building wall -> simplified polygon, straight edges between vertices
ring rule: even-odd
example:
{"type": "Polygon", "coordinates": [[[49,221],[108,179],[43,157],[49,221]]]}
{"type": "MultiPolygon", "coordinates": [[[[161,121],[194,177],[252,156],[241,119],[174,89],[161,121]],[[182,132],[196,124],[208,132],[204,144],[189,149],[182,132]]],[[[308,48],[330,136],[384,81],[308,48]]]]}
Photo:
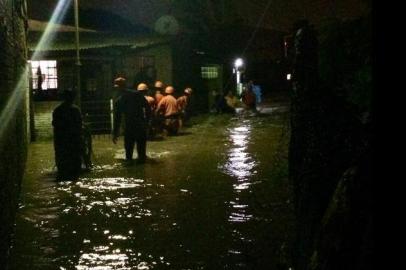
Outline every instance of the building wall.
{"type": "Polygon", "coordinates": [[[133,83],[138,80],[141,72],[142,74],[142,70],[149,66],[153,67],[155,70],[155,75],[156,79],[164,82],[164,84],[173,84],[173,76],[172,49],[169,44],[162,44],[139,50],[135,51],[129,53],[123,52],[121,58],[118,58],[115,63],[115,76],[123,76],[127,78],[129,86],[133,86],[133,83]]]}
{"type": "Polygon", "coordinates": [[[146,50],[142,52],[142,53],[146,55],[150,55],[154,56],[155,60],[155,66],[157,74],[157,79],[162,81],[163,82],[168,85],[173,84],[173,69],[172,50],[170,46],[168,45],[159,45],[161,46],[156,46],[146,50]]]}
{"type": "Polygon", "coordinates": [[[59,101],[46,101],[42,102],[35,102],[34,110],[35,118],[35,129],[36,139],[39,140],[50,140],[53,138],[52,117],[52,113],[55,108],[62,102],[59,101]]]}
{"type": "Polygon", "coordinates": [[[24,7],[25,1],[0,0],[0,122],[0,225],[0,260],[2,269],[7,269],[5,262],[7,257],[14,220],[17,207],[19,193],[25,165],[27,146],[27,95],[28,91],[27,74],[24,69],[26,61],[26,13],[24,7]]]}

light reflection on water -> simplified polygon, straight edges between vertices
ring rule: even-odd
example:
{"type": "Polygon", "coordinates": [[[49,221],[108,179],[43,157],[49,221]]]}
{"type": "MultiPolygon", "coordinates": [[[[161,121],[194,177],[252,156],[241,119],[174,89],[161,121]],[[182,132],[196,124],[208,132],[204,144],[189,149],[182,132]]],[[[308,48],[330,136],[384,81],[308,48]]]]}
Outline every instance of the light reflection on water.
{"type": "Polygon", "coordinates": [[[250,184],[249,181],[250,176],[256,173],[253,169],[257,166],[257,162],[253,159],[248,151],[248,145],[250,141],[251,127],[249,123],[244,124],[246,125],[232,128],[228,130],[229,134],[229,138],[230,148],[227,154],[227,160],[225,165],[221,166],[226,173],[231,176],[236,178],[238,181],[238,183],[234,185],[235,190],[237,191],[248,188],[250,184]]]}
{"type": "MultiPolygon", "coordinates": [[[[251,139],[251,132],[252,128],[249,121],[245,120],[240,126],[228,129],[229,137],[229,149],[226,155],[226,160],[224,165],[219,167],[227,174],[232,177],[234,182],[232,186],[235,192],[235,199],[229,202],[230,212],[228,219],[229,223],[237,225],[246,223],[253,219],[253,214],[250,213],[249,205],[247,204],[241,196],[241,192],[245,191],[249,191],[251,185],[257,183],[252,181],[252,176],[256,174],[255,168],[257,167],[258,163],[251,155],[248,149],[251,139]]],[[[251,240],[243,237],[238,228],[233,231],[234,239],[238,239],[242,242],[248,242],[251,240]]],[[[236,256],[243,252],[239,250],[240,245],[235,246],[227,252],[231,255],[236,256]]]]}
{"type": "MultiPolygon", "coordinates": [[[[204,135],[199,128],[194,134],[201,136],[201,140],[194,135],[171,138],[164,142],[159,142],[148,150],[149,156],[156,159],[155,163],[151,162],[143,166],[126,167],[117,159],[124,157],[122,149],[115,155],[105,150],[104,156],[99,153],[95,168],[77,182],[57,182],[44,179],[44,175],[52,174],[52,161],[39,166],[41,170],[28,172],[36,176],[30,180],[31,185],[24,195],[27,199],[20,209],[20,233],[26,231],[30,233],[21,234],[19,242],[19,256],[15,256],[16,265],[23,266],[33,264],[33,269],[76,269],[81,270],[96,269],[265,269],[255,267],[256,258],[266,261],[260,250],[267,251],[267,244],[257,245],[270,233],[261,231],[266,226],[257,226],[265,223],[263,212],[258,211],[258,199],[256,191],[265,180],[262,176],[263,169],[256,157],[263,153],[258,146],[258,131],[268,134],[267,123],[258,125],[258,119],[232,119],[222,126],[205,126],[208,130],[204,135]]],[[[33,157],[41,155],[44,148],[38,148],[33,157]]],[[[261,157],[261,165],[270,161],[261,157]]],[[[10,270],[26,269],[23,267],[15,267],[10,270]]],[[[101,146],[112,144],[108,141],[101,146]]]]}
{"type": "Polygon", "coordinates": [[[117,178],[112,178],[88,179],[84,178],[77,182],[73,184],[73,186],[71,182],[62,182],[59,190],[63,190],[68,191],[72,190],[75,186],[82,189],[95,190],[93,191],[103,192],[107,190],[111,191],[114,190],[134,188],[141,187],[141,184],[144,183],[144,180],[140,179],[125,178],[121,177],[115,177],[117,178]]]}
{"type": "MultiPolygon", "coordinates": [[[[74,205],[67,207],[62,211],[64,214],[76,216],[81,215],[89,216],[90,215],[104,216],[107,218],[113,218],[118,222],[130,222],[135,220],[152,216],[152,211],[148,209],[144,204],[147,200],[152,198],[152,196],[143,196],[146,188],[152,186],[142,179],[118,177],[106,178],[83,178],[76,182],[62,182],[58,184],[57,189],[61,192],[76,199],[74,205]]],[[[114,227],[114,231],[99,222],[95,222],[91,224],[93,235],[86,236],[80,233],[80,237],[83,237],[81,254],[74,266],[78,270],[88,270],[137,269],[146,270],[153,269],[157,264],[166,265],[170,264],[161,257],[155,261],[152,255],[147,255],[148,260],[143,259],[144,255],[131,249],[124,249],[116,248],[116,246],[126,246],[126,242],[134,240],[135,236],[133,230],[128,230],[126,234],[120,233],[115,233],[118,229],[114,227]],[[100,243],[107,243],[101,246],[100,243]],[[90,239],[94,238],[94,242],[90,239]]],[[[77,234],[77,231],[70,231],[72,235],[77,234]]],[[[157,188],[162,188],[165,186],[161,184],[157,188]]]]}
{"type": "Polygon", "coordinates": [[[128,270],[132,268],[127,267],[128,257],[126,254],[106,254],[92,253],[82,254],[79,260],[79,263],[76,267],[77,270],[110,270],[115,269],[128,270]]]}

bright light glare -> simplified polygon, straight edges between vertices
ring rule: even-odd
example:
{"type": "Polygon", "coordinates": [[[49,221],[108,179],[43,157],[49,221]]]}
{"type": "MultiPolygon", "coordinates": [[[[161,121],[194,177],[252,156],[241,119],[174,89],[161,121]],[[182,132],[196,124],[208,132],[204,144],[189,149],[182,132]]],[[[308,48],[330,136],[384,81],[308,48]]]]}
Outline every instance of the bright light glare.
{"type": "Polygon", "coordinates": [[[234,66],[237,68],[241,67],[243,64],[244,64],[242,59],[240,58],[239,58],[235,60],[234,66]]]}
{"type": "MultiPolygon", "coordinates": [[[[20,110],[21,103],[27,95],[27,80],[29,72],[29,64],[26,64],[25,68],[21,74],[17,84],[10,96],[6,104],[2,110],[0,116],[0,138],[3,137],[5,130],[9,123],[13,118],[17,111],[20,110]]],[[[38,59],[43,56],[45,50],[49,45],[52,41],[57,31],[52,31],[54,25],[61,22],[65,15],[70,5],[72,0],[59,0],[57,4],[49,22],[37,45],[31,58],[31,60],[38,59]]]]}
{"type": "Polygon", "coordinates": [[[291,80],[291,74],[287,74],[287,80],[291,80]]]}

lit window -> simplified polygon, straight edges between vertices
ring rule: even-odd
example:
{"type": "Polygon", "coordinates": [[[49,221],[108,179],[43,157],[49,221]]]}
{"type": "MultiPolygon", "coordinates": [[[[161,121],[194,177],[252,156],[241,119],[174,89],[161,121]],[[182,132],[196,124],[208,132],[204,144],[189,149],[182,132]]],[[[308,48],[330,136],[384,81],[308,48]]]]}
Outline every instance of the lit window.
{"type": "Polygon", "coordinates": [[[57,89],[58,87],[57,64],[57,60],[43,60],[39,61],[30,61],[32,73],[32,85],[33,89],[40,89],[44,90],[53,89],[57,89]]]}
{"type": "Polygon", "coordinates": [[[201,74],[202,78],[207,79],[213,79],[218,78],[218,68],[216,67],[201,67],[201,74]]]}

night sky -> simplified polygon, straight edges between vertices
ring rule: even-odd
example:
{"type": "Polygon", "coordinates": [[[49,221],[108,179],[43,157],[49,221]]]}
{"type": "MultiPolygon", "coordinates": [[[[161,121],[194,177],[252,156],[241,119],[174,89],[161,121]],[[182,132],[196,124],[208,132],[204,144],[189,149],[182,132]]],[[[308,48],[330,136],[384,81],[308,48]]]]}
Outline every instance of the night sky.
{"type": "MultiPolygon", "coordinates": [[[[207,7],[214,7],[214,12],[208,12],[209,8],[200,8],[203,14],[211,16],[218,21],[228,22],[232,24],[232,20],[237,18],[245,24],[250,25],[256,25],[258,21],[265,9],[269,0],[238,0],[234,1],[226,0],[222,1],[214,0],[126,0],[81,0],[80,3],[80,9],[100,9],[115,13],[135,24],[140,24],[150,28],[154,28],[154,23],[163,15],[172,15],[180,21],[191,16],[185,5],[189,5],[194,2],[196,6],[207,7]]],[[[304,16],[317,25],[327,16],[335,14],[339,17],[346,18],[356,17],[365,12],[370,1],[365,0],[270,0],[270,5],[264,18],[262,26],[268,28],[285,31],[289,30],[293,23],[296,19],[304,16]]],[[[47,20],[57,0],[30,0],[28,3],[30,17],[34,19],[47,20]]]]}

